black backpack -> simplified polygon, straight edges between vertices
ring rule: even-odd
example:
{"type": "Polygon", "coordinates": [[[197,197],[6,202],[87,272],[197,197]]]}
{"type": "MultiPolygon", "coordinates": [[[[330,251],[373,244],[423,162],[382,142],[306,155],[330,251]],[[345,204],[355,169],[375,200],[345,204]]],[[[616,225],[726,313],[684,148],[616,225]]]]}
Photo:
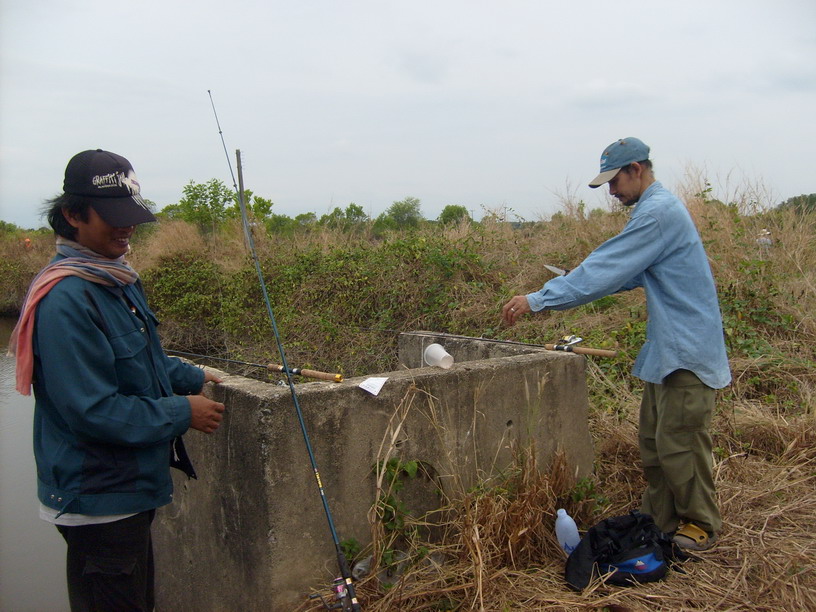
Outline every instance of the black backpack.
{"type": "Polygon", "coordinates": [[[631,510],[629,514],[605,519],[588,530],[566,562],[565,577],[569,586],[576,590],[581,590],[588,586],[593,578],[612,573],[606,578],[606,583],[622,586],[660,580],[665,576],[670,565],[688,558],[667,534],[660,531],[650,515],[631,510]]]}

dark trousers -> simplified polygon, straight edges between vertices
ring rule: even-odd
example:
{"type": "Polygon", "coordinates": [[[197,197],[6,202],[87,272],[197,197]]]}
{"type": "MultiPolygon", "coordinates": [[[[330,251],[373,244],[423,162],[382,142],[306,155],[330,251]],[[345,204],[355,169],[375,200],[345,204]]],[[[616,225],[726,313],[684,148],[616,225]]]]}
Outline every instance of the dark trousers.
{"type": "Polygon", "coordinates": [[[71,527],[56,526],[68,545],[67,560],[67,579],[71,612],[148,612],[154,609],[154,572],[152,543],[150,529],[156,510],[150,510],[115,522],[71,527]]]}
{"type": "Polygon", "coordinates": [[[717,506],[712,467],[712,441],[709,429],[715,405],[715,390],[703,384],[692,371],[677,370],[668,376],[661,385],[646,383],[640,412],[639,443],[647,486],[642,496],[641,511],[651,515],[660,529],[665,532],[674,532],[681,522],[692,522],[709,533],[717,533],[721,528],[722,520],[717,506]]]}

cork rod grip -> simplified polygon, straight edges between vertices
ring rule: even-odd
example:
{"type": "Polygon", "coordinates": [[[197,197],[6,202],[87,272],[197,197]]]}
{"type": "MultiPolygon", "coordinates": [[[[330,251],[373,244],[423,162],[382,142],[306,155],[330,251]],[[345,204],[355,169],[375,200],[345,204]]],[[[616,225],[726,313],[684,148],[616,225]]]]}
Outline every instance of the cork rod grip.
{"type": "Polygon", "coordinates": [[[604,357],[614,357],[618,354],[616,351],[601,349],[587,348],[583,347],[562,345],[548,344],[544,344],[545,348],[549,350],[561,351],[589,355],[604,357]]]}
{"type": "MultiPolygon", "coordinates": [[[[337,374],[306,369],[294,368],[290,368],[291,374],[300,375],[306,377],[335,382],[342,382],[343,378],[342,374],[337,374]]],[[[270,371],[285,372],[285,368],[281,365],[273,364],[268,364],[267,367],[270,371]]]]}

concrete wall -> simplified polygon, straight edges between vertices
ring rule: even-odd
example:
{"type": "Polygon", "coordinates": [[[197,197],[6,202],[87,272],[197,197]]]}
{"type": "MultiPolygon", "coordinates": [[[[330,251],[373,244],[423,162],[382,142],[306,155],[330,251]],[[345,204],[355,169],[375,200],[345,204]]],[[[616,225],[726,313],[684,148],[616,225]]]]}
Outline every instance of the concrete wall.
{"type": "MultiPolygon", "coordinates": [[[[525,447],[533,440],[542,466],[562,446],[578,477],[591,473],[593,454],[587,420],[587,402],[583,356],[541,350],[517,344],[421,332],[401,335],[399,345],[401,371],[377,374],[389,378],[377,397],[358,387],[367,377],[347,379],[341,383],[311,382],[296,385],[297,395],[339,538],[370,542],[370,527],[366,516],[376,497],[372,466],[388,451],[406,461],[419,460],[429,475],[412,484],[408,508],[416,513],[439,506],[438,489],[452,496],[511,464],[513,447],[525,447]],[[443,344],[456,361],[449,370],[421,366],[422,349],[433,341],[443,344]]],[[[175,503],[160,510],[155,527],[158,611],[292,610],[304,601],[311,588],[327,583],[338,575],[336,554],[288,386],[284,387],[224,374],[224,383],[213,388],[210,395],[228,406],[223,426],[211,437],[192,431],[184,437],[200,478],[189,482],[177,473],[175,503]]]]}

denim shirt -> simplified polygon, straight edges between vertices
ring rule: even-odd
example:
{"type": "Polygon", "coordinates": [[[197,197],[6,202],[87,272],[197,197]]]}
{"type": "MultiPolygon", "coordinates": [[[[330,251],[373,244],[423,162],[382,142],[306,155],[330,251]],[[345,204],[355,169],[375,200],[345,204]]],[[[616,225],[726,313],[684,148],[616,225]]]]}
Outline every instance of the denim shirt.
{"type": "Polygon", "coordinates": [[[634,364],[633,375],[645,381],[661,385],[666,376],[678,369],[686,369],[695,373],[705,385],[716,389],[726,387],[731,380],[716,289],[705,251],[693,221],[683,203],[658,182],[654,182],[644,192],[633,208],[628,222],[621,233],[600,245],[576,268],[567,275],[549,280],[541,290],[526,296],[532,311],[563,310],[588,303],[610,294],[641,287],[645,290],[648,313],[646,340],[634,364]]]}

